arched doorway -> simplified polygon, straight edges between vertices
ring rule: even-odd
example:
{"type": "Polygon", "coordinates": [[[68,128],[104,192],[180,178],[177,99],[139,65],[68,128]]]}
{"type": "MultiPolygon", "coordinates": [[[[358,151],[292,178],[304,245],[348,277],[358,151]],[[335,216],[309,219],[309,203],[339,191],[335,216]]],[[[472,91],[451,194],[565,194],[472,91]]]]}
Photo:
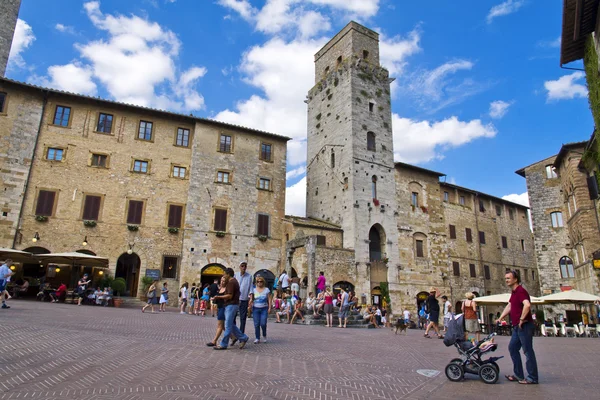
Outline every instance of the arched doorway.
{"type": "Polygon", "coordinates": [[[369,261],[377,261],[382,259],[381,236],[379,231],[375,225],[369,230],[369,261]]]}
{"type": "Polygon", "coordinates": [[[258,271],[254,274],[254,279],[255,281],[258,276],[260,276],[265,279],[266,283],[266,287],[268,287],[272,292],[275,279],[275,275],[270,271],[266,269],[263,269],[258,271]]]}
{"type": "Polygon", "coordinates": [[[126,289],[125,296],[130,296],[135,297],[137,296],[141,262],[139,256],[135,253],[130,254],[124,253],[118,258],[115,274],[115,278],[124,278],[126,282],[126,289]]]}
{"type": "Polygon", "coordinates": [[[292,267],[291,270],[291,274],[290,278],[293,278],[298,277],[297,271],[292,267]]]}
{"type": "Polygon", "coordinates": [[[355,288],[353,284],[349,282],[345,281],[339,281],[333,285],[333,290],[335,297],[339,293],[341,288],[343,287],[347,292],[353,292],[355,288]]]}
{"type": "Polygon", "coordinates": [[[379,286],[375,286],[371,291],[371,304],[381,306],[382,304],[382,294],[381,290],[379,286]]]}
{"type": "Polygon", "coordinates": [[[424,292],[420,292],[416,295],[417,311],[419,311],[427,299],[430,293],[422,291],[424,292]]]}
{"type": "Polygon", "coordinates": [[[201,281],[200,285],[203,286],[206,284],[212,284],[215,279],[221,280],[219,279],[225,274],[225,267],[220,264],[207,264],[201,271],[201,281]]]}

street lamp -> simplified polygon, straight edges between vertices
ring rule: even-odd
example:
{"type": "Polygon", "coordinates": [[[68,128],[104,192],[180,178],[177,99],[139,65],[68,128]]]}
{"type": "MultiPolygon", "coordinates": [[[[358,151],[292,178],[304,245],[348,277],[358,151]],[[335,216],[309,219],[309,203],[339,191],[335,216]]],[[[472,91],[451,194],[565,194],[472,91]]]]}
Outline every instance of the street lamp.
{"type": "Polygon", "coordinates": [[[82,243],[83,246],[87,246],[88,244],[87,237],[86,235],[82,243]]]}
{"type": "Polygon", "coordinates": [[[35,232],[35,234],[33,238],[32,237],[32,242],[35,243],[40,240],[40,237],[38,232],[35,232]]]}

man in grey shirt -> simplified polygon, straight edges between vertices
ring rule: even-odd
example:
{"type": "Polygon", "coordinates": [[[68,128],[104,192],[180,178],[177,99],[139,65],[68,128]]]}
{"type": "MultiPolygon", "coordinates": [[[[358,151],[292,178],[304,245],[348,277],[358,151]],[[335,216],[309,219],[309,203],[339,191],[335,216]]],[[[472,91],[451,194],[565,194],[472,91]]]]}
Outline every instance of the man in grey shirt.
{"type": "Polygon", "coordinates": [[[239,272],[235,272],[235,279],[239,282],[240,290],[239,314],[240,316],[240,329],[242,333],[245,333],[245,327],[247,318],[249,298],[250,293],[252,289],[252,276],[250,273],[246,272],[247,268],[247,261],[242,261],[239,266],[239,272]]]}

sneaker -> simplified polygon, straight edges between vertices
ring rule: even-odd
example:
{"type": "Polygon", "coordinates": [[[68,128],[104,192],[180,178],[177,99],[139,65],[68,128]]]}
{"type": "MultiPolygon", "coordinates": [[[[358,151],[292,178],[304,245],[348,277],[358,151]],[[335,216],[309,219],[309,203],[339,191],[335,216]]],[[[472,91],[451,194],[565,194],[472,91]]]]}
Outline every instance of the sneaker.
{"type": "Polygon", "coordinates": [[[180,312],[180,314],[188,314],[185,312],[180,312]]]}
{"type": "Polygon", "coordinates": [[[255,339],[253,343],[255,344],[259,344],[260,342],[260,340],[259,339],[255,339]]]}
{"type": "Polygon", "coordinates": [[[9,309],[11,307],[5,304],[3,304],[1,308],[5,309],[9,309]]]}
{"type": "Polygon", "coordinates": [[[239,349],[242,350],[245,346],[247,343],[249,339],[247,337],[247,339],[243,341],[241,339],[240,342],[239,349]]]}
{"type": "Polygon", "coordinates": [[[267,338],[265,337],[263,337],[262,343],[267,343],[267,338]]]}

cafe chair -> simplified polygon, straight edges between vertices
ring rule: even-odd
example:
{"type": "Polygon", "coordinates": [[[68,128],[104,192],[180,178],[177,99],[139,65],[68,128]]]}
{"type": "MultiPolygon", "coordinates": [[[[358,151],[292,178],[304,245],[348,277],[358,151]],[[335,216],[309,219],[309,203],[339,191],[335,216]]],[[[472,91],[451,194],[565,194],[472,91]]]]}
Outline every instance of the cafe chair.
{"type": "Polygon", "coordinates": [[[543,336],[547,337],[551,335],[552,336],[556,337],[558,334],[558,330],[555,324],[550,322],[544,322],[544,323],[541,327],[541,331],[543,336]]]}
{"type": "Polygon", "coordinates": [[[565,337],[576,337],[578,331],[576,331],[573,325],[568,325],[568,326],[564,323],[560,323],[561,328],[560,329],[561,335],[565,337]]]}

